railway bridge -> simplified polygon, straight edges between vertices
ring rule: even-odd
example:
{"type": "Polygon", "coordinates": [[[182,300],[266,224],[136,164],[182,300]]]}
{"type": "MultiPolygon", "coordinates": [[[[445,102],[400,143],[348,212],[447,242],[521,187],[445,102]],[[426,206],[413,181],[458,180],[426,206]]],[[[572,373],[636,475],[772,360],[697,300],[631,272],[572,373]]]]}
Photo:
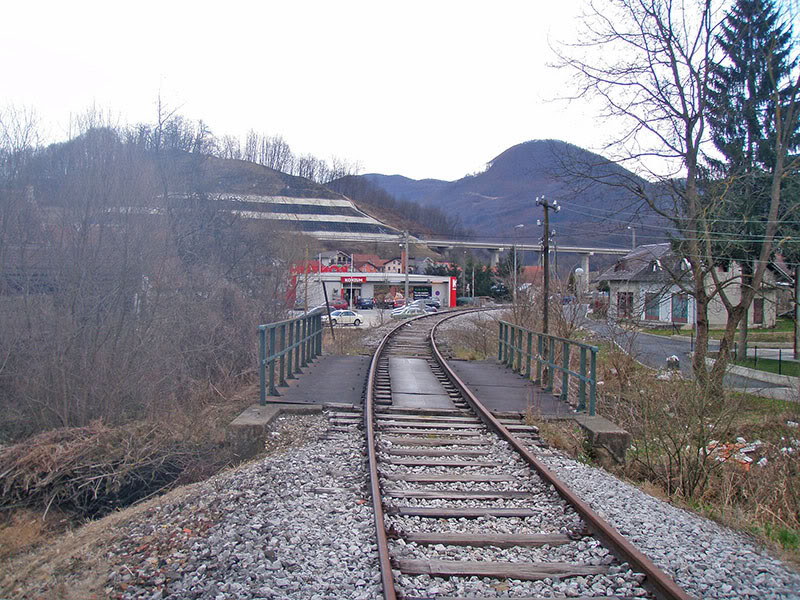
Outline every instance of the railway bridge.
{"type": "Polygon", "coordinates": [[[519,592],[532,592],[544,583],[554,593],[560,580],[578,580],[617,572],[615,565],[632,566],[624,588],[641,597],[649,592],[661,600],[688,600],[689,595],[564,484],[535,456],[542,442],[526,415],[533,413],[544,419],[570,419],[581,413],[578,422],[598,439],[604,435],[627,435],[594,413],[594,371],[596,347],[529,331],[490,315],[486,309],[467,309],[417,317],[390,328],[371,356],[330,356],[321,361],[322,316],[312,315],[263,326],[260,331],[261,401],[232,424],[241,433],[249,428],[258,440],[264,425],[282,411],[327,410],[332,441],[361,425],[366,435],[370,493],[374,515],[382,597],[386,600],[440,596],[430,577],[482,580],[486,584],[474,586],[476,597],[488,597],[509,578],[516,580],[519,592]],[[452,360],[436,328],[469,312],[500,327],[497,360],[474,362],[452,360]],[[601,564],[587,560],[583,551],[587,543],[601,543],[615,558],[601,564]],[[506,549],[475,561],[471,552],[447,552],[446,547],[506,549]],[[578,402],[569,400],[577,392],[578,402]]]}

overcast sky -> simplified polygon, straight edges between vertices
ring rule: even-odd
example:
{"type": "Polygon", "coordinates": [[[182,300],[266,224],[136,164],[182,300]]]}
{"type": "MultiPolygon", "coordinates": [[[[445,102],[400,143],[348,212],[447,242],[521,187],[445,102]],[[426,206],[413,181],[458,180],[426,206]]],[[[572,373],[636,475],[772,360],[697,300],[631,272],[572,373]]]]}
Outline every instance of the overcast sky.
{"type": "Polygon", "coordinates": [[[5,3],[0,31],[0,104],[35,108],[49,142],[66,137],[71,117],[95,105],[121,124],[155,120],[157,97],[189,119],[204,119],[215,135],[233,134],[242,138],[250,128],[269,135],[282,134],[296,154],[309,153],[327,159],[336,156],[360,163],[362,172],[396,173],[415,178],[455,179],[478,169],[509,146],[531,139],[556,138],[597,150],[606,139],[590,108],[551,100],[563,94],[566,74],[548,66],[554,59],[548,44],[574,35],[580,0],[556,2],[381,1],[181,2],[40,2],[32,0],[5,3]]]}

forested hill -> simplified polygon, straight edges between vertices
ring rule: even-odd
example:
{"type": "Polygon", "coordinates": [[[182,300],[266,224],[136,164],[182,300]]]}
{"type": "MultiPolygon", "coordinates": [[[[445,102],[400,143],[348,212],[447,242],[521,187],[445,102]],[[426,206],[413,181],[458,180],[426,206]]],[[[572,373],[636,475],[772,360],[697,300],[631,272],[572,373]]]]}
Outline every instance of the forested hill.
{"type": "Polygon", "coordinates": [[[557,200],[563,209],[551,220],[560,244],[583,244],[589,241],[596,245],[626,246],[631,244],[631,235],[626,225],[639,222],[640,217],[634,214],[638,202],[622,188],[604,185],[580,176],[590,170],[595,177],[609,175],[637,181],[636,176],[598,155],[562,141],[552,140],[533,140],[513,146],[490,161],[485,172],[450,182],[431,179],[418,181],[397,175],[370,174],[362,176],[396,196],[417,202],[424,206],[440,208],[447,215],[460,217],[463,226],[481,235],[511,237],[515,232],[521,241],[534,242],[542,235],[535,222],[542,217],[542,209],[535,204],[536,197],[545,196],[549,201],[557,200]],[[514,230],[520,223],[526,227],[514,230]]]}
{"type": "MultiPolygon", "coordinates": [[[[322,182],[291,174],[248,160],[222,157],[200,150],[180,147],[154,148],[150,141],[131,140],[110,129],[98,127],[64,143],[52,145],[35,153],[25,165],[24,176],[38,205],[43,208],[65,209],[84,194],[86,169],[100,168],[113,174],[113,181],[127,180],[129,184],[113,194],[115,200],[103,210],[114,212],[116,202],[140,212],[144,206],[157,211],[166,208],[162,198],[169,196],[174,207],[177,197],[192,198],[194,209],[213,210],[234,206],[229,202],[225,204],[221,199],[239,197],[238,207],[251,213],[276,211],[275,203],[267,203],[265,199],[277,198],[285,204],[291,199],[342,200],[344,196],[379,222],[372,228],[386,232],[407,230],[420,235],[452,235],[458,231],[458,220],[443,214],[439,209],[405,201],[398,201],[382,189],[364,180],[345,176],[322,182]],[[104,157],[102,166],[86,164],[87,159],[93,161],[100,155],[104,157]]],[[[280,222],[308,233],[308,228],[297,227],[296,218],[280,222]]],[[[337,227],[336,215],[330,214],[326,228],[337,227]]]]}

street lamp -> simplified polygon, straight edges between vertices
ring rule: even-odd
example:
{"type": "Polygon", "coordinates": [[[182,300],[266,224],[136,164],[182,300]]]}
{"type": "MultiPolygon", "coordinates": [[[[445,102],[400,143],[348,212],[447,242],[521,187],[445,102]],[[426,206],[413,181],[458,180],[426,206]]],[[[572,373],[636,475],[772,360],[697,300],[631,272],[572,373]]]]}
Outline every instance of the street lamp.
{"type": "Polygon", "coordinates": [[[632,235],[632,245],[631,247],[633,251],[636,247],[636,243],[635,228],[632,226],[627,226],[627,229],[631,231],[632,235]]]}
{"type": "Polygon", "coordinates": [[[581,298],[584,287],[583,284],[583,279],[584,271],[582,267],[577,267],[574,271],[575,276],[576,290],[576,297],[581,298]]]}
{"type": "Polygon", "coordinates": [[[405,282],[404,287],[404,306],[408,306],[409,302],[408,297],[409,290],[408,263],[408,251],[409,235],[408,231],[403,231],[403,242],[399,246],[404,249],[401,252],[401,265],[403,269],[405,282]]]}

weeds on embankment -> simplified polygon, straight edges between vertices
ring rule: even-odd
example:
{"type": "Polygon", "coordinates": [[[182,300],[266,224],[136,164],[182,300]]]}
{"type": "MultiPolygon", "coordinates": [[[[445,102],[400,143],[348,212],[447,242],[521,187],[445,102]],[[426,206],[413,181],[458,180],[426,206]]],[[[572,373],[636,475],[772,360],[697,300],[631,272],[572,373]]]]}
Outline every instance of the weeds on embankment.
{"type": "Polygon", "coordinates": [[[616,470],[639,484],[654,486],[667,498],[732,527],[752,534],[762,541],[785,553],[793,561],[800,562],[800,427],[800,404],[727,391],[721,395],[712,393],[693,382],[681,379],[668,372],[659,374],[638,364],[618,347],[604,344],[599,355],[598,378],[603,381],[598,402],[598,411],[630,432],[633,440],[625,465],[616,470]]]}

